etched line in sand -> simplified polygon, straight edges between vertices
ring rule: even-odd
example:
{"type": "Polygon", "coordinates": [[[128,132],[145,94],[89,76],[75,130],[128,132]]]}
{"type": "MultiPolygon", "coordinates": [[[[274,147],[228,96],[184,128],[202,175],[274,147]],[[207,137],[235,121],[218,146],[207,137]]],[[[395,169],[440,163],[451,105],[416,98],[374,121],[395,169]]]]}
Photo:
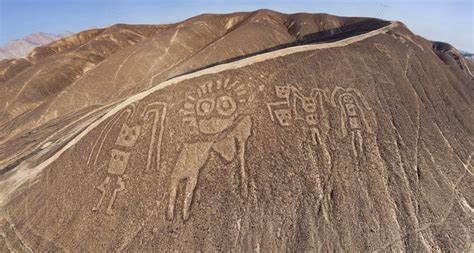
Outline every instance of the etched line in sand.
{"type": "Polygon", "coordinates": [[[388,58],[392,59],[392,57],[389,50],[382,44],[376,43],[373,44],[378,51],[385,54],[388,58]]]}
{"type": "MultiPolygon", "coordinates": [[[[94,151],[95,147],[99,141],[100,143],[98,150],[96,151],[96,155],[93,164],[95,165],[100,154],[105,140],[112,128],[117,122],[126,112],[126,117],[125,117],[127,121],[135,112],[135,106],[136,105],[132,104],[130,106],[121,113],[114,116],[114,117],[109,123],[113,122],[112,123],[111,125],[107,124],[101,132],[98,139],[97,140],[94,144],[92,151],[91,149],[91,154],[88,156],[91,156],[94,151]],[[104,132],[105,129],[105,134],[104,132]]],[[[90,160],[89,159],[87,165],[89,165],[90,160]]]]}
{"type": "Polygon", "coordinates": [[[341,127],[342,137],[346,137],[350,133],[353,154],[355,158],[360,157],[363,152],[363,141],[362,132],[365,132],[373,134],[373,130],[368,123],[364,108],[369,111],[372,110],[362,94],[357,89],[349,88],[342,88],[337,86],[334,90],[331,96],[331,102],[333,106],[340,109],[341,127]]]}
{"type": "Polygon", "coordinates": [[[147,106],[144,110],[142,114],[142,119],[147,119],[151,116],[148,115],[153,115],[154,117],[152,129],[152,133],[150,143],[147,159],[146,171],[149,171],[152,164],[152,160],[154,147],[157,140],[156,149],[156,169],[159,170],[160,168],[161,152],[161,148],[162,138],[164,130],[164,124],[166,113],[167,105],[166,103],[156,102],[157,103],[152,103],[147,106]],[[158,129],[158,137],[156,136],[158,129]]]}
{"type": "Polygon", "coordinates": [[[4,109],[2,114],[0,114],[0,119],[4,118],[5,114],[10,110],[8,110],[9,106],[8,105],[13,105],[23,92],[28,85],[42,72],[44,71],[44,68],[42,68],[38,70],[24,83],[20,89],[10,101],[7,105],[4,109]]]}
{"type": "MultiPolygon", "coordinates": [[[[140,137],[144,135],[145,129],[144,130],[145,123],[152,118],[151,135],[147,160],[147,166],[145,170],[149,170],[152,164],[152,160],[155,146],[157,151],[157,162],[156,167],[159,168],[160,162],[161,141],[163,132],[164,120],[167,103],[156,102],[147,105],[140,116],[144,120],[143,125],[139,123],[134,123],[132,118],[135,113],[135,105],[131,106],[123,111],[121,115],[126,114],[125,121],[121,127],[113,148],[110,151],[110,156],[108,164],[107,175],[105,178],[96,188],[101,194],[101,195],[96,205],[92,210],[97,212],[100,208],[108,191],[108,186],[111,182],[113,177],[116,177],[116,187],[112,190],[112,195],[107,206],[106,213],[112,216],[113,212],[113,206],[118,194],[126,189],[125,180],[127,176],[125,174],[133,149],[140,137]],[[158,143],[155,142],[158,137],[158,143]],[[158,130],[158,123],[160,126],[158,130]]],[[[109,127],[106,136],[110,130],[120,117],[109,127]]],[[[100,147],[96,157],[100,154],[101,149],[100,147]]],[[[102,140],[102,144],[105,138],[105,136],[102,140]]]]}
{"type": "Polygon", "coordinates": [[[207,82],[197,88],[196,93],[196,98],[190,95],[186,95],[186,100],[180,113],[185,116],[182,121],[187,124],[192,128],[195,135],[208,136],[210,141],[185,143],[182,148],[178,156],[176,164],[171,175],[170,197],[169,198],[167,218],[171,221],[174,217],[174,212],[179,182],[186,181],[184,205],[183,208],[183,220],[186,221],[189,217],[191,205],[199,174],[209,158],[211,150],[215,152],[228,162],[232,161],[237,157],[240,163],[240,193],[243,198],[247,198],[248,192],[248,178],[246,170],[245,161],[246,143],[251,134],[252,122],[250,116],[244,115],[239,115],[242,109],[249,101],[247,89],[245,85],[237,86],[238,82],[234,82],[228,86],[229,78],[224,81],[218,80],[214,87],[214,82],[207,82]]]}
{"type": "Polygon", "coordinates": [[[325,164],[330,168],[332,164],[331,154],[327,146],[328,134],[330,128],[329,121],[324,104],[328,102],[326,91],[316,88],[312,88],[308,96],[304,95],[302,91],[296,87],[289,85],[287,86],[275,86],[275,96],[282,101],[266,103],[272,121],[276,120],[281,127],[289,127],[293,126],[299,121],[310,127],[309,133],[311,137],[312,144],[321,148],[323,155],[325,164]]]}
{"type": "MultiPolygon", "coordinates": [[[[435,226],[439,226],[444,224],[453,210],[454,205],[456,201],[460,201],[456,198],[457,196],[457,189],[462,182],[463,182],[466,177],[472,176],[472,172],[469,169],[469,167],[472,167],[471,160],[473,153],[471,153],[467,162],[467,166],[465,167],[466,171],[462,175],[457,178],[452,186],[451,193],[451,198],[448,204],[447,210],[443,216],[437,221],[427,222],[426,224],[422,225],[415,229],[406,233],[401,236],[397,237],[373,252],[379,252],[386,251],[386,249],[390,247],[396,243],[411,235],[419,233],[429,229],[435,226]]],[[[424,149],[429,152],[423,142],[422,143],[424,149]]],[[[468,220],[472,221],[472,218],[468,220]]]]}
{"type": "MultiPolygon", "coordinates": [[[[116,114],[107,122],[99,134],[99,136],[92,147],[91,151],[89,154],[86,166],[89,166],[91,160],[98,143],[101,142],[102,138],[106,138],[104,136],[104,134],[107,130],[107,135],[110,128],[109,129],[109,125],[113,122],[113,124],[115,124],[117,120],[117,119],[120,115],[121,114],[116,114]]],[[[96,163],[97,157],[97,155],[96,158],[94,160],[94,164],[96,163]]],[[[96,155],[99,153],[100,152],[96,152],[96,155]]]]}
{"type": "Polygon", "coordinates": [[[9,217],[5,216],[2,223],[2,221],[0,221],[0,234],[4,239],[5,243],[7,247],[12,252],[34,252],[30,245],[28,244],[24,238],[20,233],[16,227],[14,223],[9,217]]]}
{"type": "Polygon", "coordinates": [[[25,182],[37,176],[39,172],[58,158],[63,153],[75,144],[101,123],[127,106],[146,97],[155,92],[171,85],[193,78],[209,74],[213,74],[221,72],[225,70],[229,70],[247,66],[257,63],[276,58],[301,52],[339,47],[343,47],[386,32],[399,25],[399,22],[393,22],[389,25],[370,32],[345,39],[339,41],[322,44],[305,45],[287,48],[254,56],[233,62],[219,65],[184,75],[176,77],[161,83],[147,90],[132,96],[116,106],[101,118],[89,125],[83,131],[70,141],[60,150],[37,166],[23,168],[29,171],[27,175],[22,174],[21,177],[9,179],[17,182],[13,184],[13,189],[9,188],[2,191],[8,194],[0,194],[0,206],[3,206],[12,192],[25,182]]]}

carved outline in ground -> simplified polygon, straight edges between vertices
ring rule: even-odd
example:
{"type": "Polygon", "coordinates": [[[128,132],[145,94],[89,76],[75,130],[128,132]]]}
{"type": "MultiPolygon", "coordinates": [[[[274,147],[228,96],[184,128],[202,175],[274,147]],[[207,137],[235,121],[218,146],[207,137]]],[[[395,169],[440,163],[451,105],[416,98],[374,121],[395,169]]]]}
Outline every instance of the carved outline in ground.
{"type": "Polygon", "coordinates": [[[173,220],[179,183],[185,180],[185,196],[183,210],[183,221],[188,219],[194,192],[197,185],[200,172],[209,158],[211,149],[229,162],[234,160],[237,156],[240,162],[240,189],[242,198],[247,198],[248,190],[248,181],[245,163],[246,140],[251,136],[252,122],[250,116],[241,113],[251,100],[248,85],[242,84],[238,81],[232,82],[228,79],[220,79],[215,82],[209,81],[198,86],[194,94],[185,94],[185,101],[180,113],[183,117],[181,121],[191,127],[193,135],[208,136],[208,141],[185,142],[181,149],[171,175],[171,182],[167,216],[168,220],[173,220]]]}
{"type": "Polygon", "coordinates": [[[332,157],[327,144],[329,140],[329,136],[328,134],[330,127],[327,111],[324,106],[324,104],[329,102],[326,90],[315,88],[311,88],[309,96],[304,95],[302,91],[294,86],[290,85],[280,86],[278,85],[274,87],[275,89],[275,96],[283,101],[271,102],[266,103],[272,122],[276,120],[281,127],[292,127],[297,121],[301,121],[309,126],[309,134],[313,145],[320,147],[323,153],[324,162],[330,169],[332,166],[332,157]],[[302,109],[304,116],[301,116],[297,109],[302,109]]]}
{"type": "MultiPolygon", "coordinates": [[[[114,146],[110,150],[110,158],[108,162],[107,177],[95,188],[102,193],[96,205],[92,210],[97,212],[100,208],[107,191],[107,187],[111,181],[111,177],[117,177],[116,183],[117,187],[113,190],[111,198],[107,207],[106,212],[109,216],[113,214],[113,205],[119,192],[125,191],[125,180],[129,177],[125,173],[131,156],[133,153],[133,149],[139,138],[142,138],[146,134],[145,123],[153,119],[151,130],[151,134],[150,143],[148,149],[147,164],[144,171],[148,171],[152,165],[152,161],[156,139],[158,138],[158,143],[156,147],[157,158],[156,167],[159,170],[160,162],[161,142],[164,129],[164,121],[166,113],[167,103],[155,102],[146,105],[140,117],[143,122],[136,122],[130,119],[135,115],[136,110],[136,106],[132,104],[119,114],[119,117],[115,118],[108,122],[100,134],[95,144],[101,143],[97,152],[94,164],[95,165],[105,139],[118,120],[124,118],[125,122],[121,125],[119,133],[116,138],[114,146]],[[157,138],[157,132],[158,124],[161,124],[157,138]],[[104,134],[104,129],[109,128],[104,134]],[[110,121],[114,123],[109,125],[110,121]]],[[[91,156],[89,154],[89,162],[91,156]]],[[[91,152],[93,154],[94,148],[91,152]]]]}
{"type": "Polygon", "coordinates": [[[174,84],[196,77],[208,74],[212,74],[227,70],[248,66],[253,64],[276,58],[301,52],[346,46],[386,32],[398,26],[400,22],[392,22],[391,24],[373,31],[338,41],[322,44],[317,44],[298,46],[279,50],[254,56],[233,62],[219,65],[192,73],[176,77],[161,83],[145,91],[139,93],[130,97],[113,108],[101,118],[90,124],[79,134],[65,145],[63,148],[37,166],[31,167],[26,163],[20,164],[16,169],[28,170],[28,173],[17,177],[8,178],[9,182],[5,182],[5,185],[13,185],[13,188],[4,189],[0,195],[0,206],[5,205],[12,193],[19,187],[30,179],[34,178],[47,166],[57,159],[63,153],[74,145],[86,135],[105,120],[114,115],[128,105],[144,98],[157,91],[174,84]]]}

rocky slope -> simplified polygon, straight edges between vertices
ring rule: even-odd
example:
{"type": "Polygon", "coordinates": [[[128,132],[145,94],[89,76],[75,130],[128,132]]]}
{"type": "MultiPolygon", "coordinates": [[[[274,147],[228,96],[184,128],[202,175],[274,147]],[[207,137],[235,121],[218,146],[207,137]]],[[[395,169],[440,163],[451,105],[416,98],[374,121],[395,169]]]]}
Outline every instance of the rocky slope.
{"type": "Polygon", "coordinates": [[[31,54],[27,63],[5,63],[1,67],[13,74],[3,80],[3,138],[0,144],[0,233],[0,249],[16,251],[116,251],[324,251],[471,251],[473,243],[473,184],[474,81],[452,48],[413,35],[402,23],[360,18],[343,18],[318,14],[283,14],[264,10],[256,12],[198,16],[177,24],[158,26],[117,26],[78,34],[74,42],[64,41],[31,54]]]}
{"type": "Polygon", "coordinates": [[[33,33],[26,36],[24,38],[12,41],[6,44],[4,47],[0,48],[0,60],[20,58],[25,56],[35,48],[39,46],[45,45],[65,37],[72,35],[73,34],[68,32],[60,34],[55,34],[39,32],[37,33],[33,33]]]}

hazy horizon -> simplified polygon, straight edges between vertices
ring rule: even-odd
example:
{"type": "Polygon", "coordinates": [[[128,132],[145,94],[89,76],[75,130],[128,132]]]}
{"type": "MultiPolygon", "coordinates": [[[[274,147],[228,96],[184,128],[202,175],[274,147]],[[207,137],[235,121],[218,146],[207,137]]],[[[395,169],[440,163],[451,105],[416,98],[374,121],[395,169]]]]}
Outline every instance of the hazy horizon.
{"type": "Polygon", "coordinates": [[[77,32],[95,27],[103,27],[118,23],[139,24],[149,24],[174,23],[204,13],[227,13],[239,11],[251,11],[259,9],[269,9],[286,13],[304,12],[317,13],[326,13],[342,16],[351,16],[374,17],[389,20],[395,20],[404,22],[415,33],[428,39],[447,42],[462,50],[474,53],[473,28],[474,21],[473,10],[473,2],[464,0],[457,1],[443,0],[425,0],[414,3],[406,0],[352,1],[341,0],[331,1],[313,1],[303,0],[285,1],[281,0],[273,1],[255,1],[243,0],[230,3],[221,0],[167,1],[161,1],[141,0],[137,1],[123,0],[104,0],[100,1],[86,0],[0,0],[0,42],[2,46],[15,39],[20,39],[29,34],[37,32],[54,33],[77,32]]]}

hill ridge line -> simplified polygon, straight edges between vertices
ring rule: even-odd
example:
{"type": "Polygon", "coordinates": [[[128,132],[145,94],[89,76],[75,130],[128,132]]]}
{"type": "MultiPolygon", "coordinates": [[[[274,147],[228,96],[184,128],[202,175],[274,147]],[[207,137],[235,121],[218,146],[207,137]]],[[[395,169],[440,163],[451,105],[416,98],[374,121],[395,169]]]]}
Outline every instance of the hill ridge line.
{"type": "Polygon", "coordinates": [[[6,205],[11,194],[27,181],[33,179],[45,168],[61,156],[66,151],[73,146],[105,120],[112,116],[128,105],[143,99],[155,92],[174,84],[193,78],[209,74],[213,74],[232,69],[243,67],[273,59],[301,52],[341,47],[356,43],[386,32],[398,26],[400,22],[390,22],[390,24],[375,30],[362,34],[333,42],[295,46],[253,56],[232,62],[225,63],[180,76],[175,77],[160,83],[147,90],[141,92],[131,96],[118,104],[98,119],[84,127],[77,127],[83,130],[78,133],[73,133],[74,137],[60,149],[48,158],[39,164],[33,167],[28,167],[29,161],[25,160],[12,170],[13,174],[2,182],[6,187],[0,193],[0,207],[6,205]],[[23,174],[18,170],[28,170],[27,175],[23,174]],[[19,174],[16,178],[14,174],[19,174]],[[11,183],[12,187],[8,187],[11,183]]]}

